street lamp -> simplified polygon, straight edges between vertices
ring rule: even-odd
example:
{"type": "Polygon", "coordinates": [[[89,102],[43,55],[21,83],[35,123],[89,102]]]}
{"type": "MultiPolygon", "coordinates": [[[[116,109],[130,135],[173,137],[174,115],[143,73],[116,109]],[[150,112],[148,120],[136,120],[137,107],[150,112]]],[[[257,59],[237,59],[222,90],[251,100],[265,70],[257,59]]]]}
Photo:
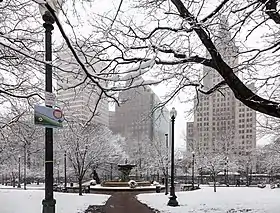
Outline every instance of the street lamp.
{"type": "Polygon", "coordinates": [[[171,124],[171,135],[172,133],[171,142],[171,182],[170,195],[169,200],[167,205],[170,206],[177,206],[179,205],[177,200],[175,199],[177,198],[175,194],[174,179],[174,124],[177,113],[177,112],[174,107],[173,107],[171,111],[170,110],[171,124]]]}
{"type": "Polygon", "coordinates": [[[193,150],[192,155],[192,188],[194,191],[194,173],[195,159],[195,153],[193,150]]]}
{"type": "Polygon", "coordinates": [[[60,182],[59,179],[60,179],[59,174],[59,164],[61,163],[57,162],[57,182],[58,186],[60,182]]]}
{"type": "Polygon", "coordinates": [[[250,172],[249,185],[251,185],[252,179],[252,163],[250,166],[250,172]]]}
{"type": "Polygon", "coordinates": [[[246,185],[248,188],[249,184],[249,161],[247,161],[246,166],[246,185]]]}
{"type": "Polygon", "coordinates": [[[67,189],[67,179],[66,166],[66,152],[65,150],[64,157],[64,187],[66,191],[67,189]]]}
{"type": "Polygon", "coordinates": [[[111,161],[110,166],[110,179],[113,180],[113,163],[111,161]]]}
{"type": "MultiPolygon", "coordinates": [[[[45,128],[45,198],[42,202],[43,208],[43,213],[55,213],[55,206],[56,202],[53,196],[53,128],[45,128]]],[[[55,20],[51,13],[48,9],[51,9],[49,5],[40,5],[39,7],[42,17],[44,21],[43,27],[45,28],[45,62],[46,60],[45,69],[45,91],[52,94],[52,64],[51,66],[52,58],[52,30],[54,29],[53,25],[55,20]]],[[[54,14],[54,9],[56,9],[60,1],[61,0],[50,0],[49,3],[53,6],[52,11],[54,14]]],[[[53,106],[46,106],[51,108],[53,106]]]]}
{"type": "Polygon", "coordinates": [[[230,158],[226,157],[226,185],[229,186],[229,182],[228,171],[228,163],[229,159],[230,158]]]}
{"type": "Polygon", "coordinates": [[[26,183],[27,185],[26,180],[26,169],[27,171],[26,166],[27,166],[26,163],[27,165],[26,158],[27,158],[26,155],[26,143],[24,146],[24,157],[23,155],[24,159],[24,190],[26,190],[26,183]]]}
{"type": "Polygon", "coordinates": [[[200,183],[202,186],[203,182],[202,169],[202,167],[200,167],[200,183]]]}
{"type": "Polygon", "coordinates": [[[21,157],[19,154],[18,159],[18,183],[17,187],[20,188],[21,188],[21,183],[20,185],[21,180],[20,173],[21,175],[20,168],[20,161],[21,157]]]}
{"type": "Polygon", "coordinates": [[[166,174],[165,179],[165,195],[169,194],[168,193],[168,161],[169,157],[168,148],[168,134],[165,134],[166,144],[167,155],[166,156],[166,169],[165,169],[166,171],[165,174],[166,172],[165,176],[166,174]]]}

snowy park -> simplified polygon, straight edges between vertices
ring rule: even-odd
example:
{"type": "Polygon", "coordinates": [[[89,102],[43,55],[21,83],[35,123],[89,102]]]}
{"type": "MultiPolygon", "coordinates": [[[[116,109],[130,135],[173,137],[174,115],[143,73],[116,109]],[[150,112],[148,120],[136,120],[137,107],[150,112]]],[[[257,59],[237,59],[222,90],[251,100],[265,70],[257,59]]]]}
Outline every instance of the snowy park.
{"type": "Polygon", "coordinates": [[[246,213],[280,213],[280,16],[280,0],[215,1],[151,0],[118,1],[113,0],[0,0],[0,209],[0,213],[246,213]]]}
{"type": "Polygon", "coordinates": [[[151,208],[156,209],[160,211],[160,213],[240,213],[244,212],[257,213],[279,213],[280,205],[279,201],[280,193],[280,189],[270,189],[268,186],[264,189],[252,187],[250,188],[244,187],[222,187],[218,188],[216,193],[214,192],[212,187],[204,187],[200,190],[183,192],[177,192],[176,195],[180,206],[174,207],[166,206],[169,199],[168,196],[162,193],[160,194],[153,193],[149,194],[141,194],[137,195],[137,199],[141,202],[147,205],[151,208]]]}
{"type": "MultiPolygon", "coordinates": [[[[18,213],[16,212],[25,213],[37,213],[42,212],[42,201],[44,198],[44,190],[28,190],[6,189],[0,189],[0,199],[1,213],[18,213]]],[[[83,213],[87,209],[89,205],[104,205],[108,199],[109,199],[110,195],[96,194],[87,194],[83,196],[79,196],[78,194],[66,193],[65,194],[61,193],[54,193],[54,197],[56,200],[56,212],[61,213],[83,213]]]]}

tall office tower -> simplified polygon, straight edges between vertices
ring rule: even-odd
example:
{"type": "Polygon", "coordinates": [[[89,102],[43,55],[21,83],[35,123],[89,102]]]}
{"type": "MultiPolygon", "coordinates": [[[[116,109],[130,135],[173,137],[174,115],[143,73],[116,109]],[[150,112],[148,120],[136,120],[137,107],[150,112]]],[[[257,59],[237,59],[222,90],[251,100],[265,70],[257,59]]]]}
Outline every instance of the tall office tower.
{"type": "MultiPolygon", "coordinates": [[[[120,106],[115,106],[114,119],[112,116],[110,119],[112,125],[110,125],[111,130],[122,135],[126,137],[131,137],[141,142],[145,137],[152,141],[156,139],[165,143],[165,134],[168,133],[169,124],[169,114],[167,109],[165,108],[162,110],[157,110],[153,112],[154,108],[160,101],[158,97],[152,90],[148,85],[143,87],[139,87],[125,91],[124,91],[119,94],[120,106]]],[[[141,77],[138,80],[144,81],[141,77]]]]}
{"type": "Polygon", "coordinates": [[[116,132],[115,128],[116,126],[116,120],[115,111],[109,111],[109,128],[110,128],[112,132],[116,132]]]}
{"type": "Polygon", "coordinates": [[[194,142],[193,139],[194,141],[194,122],[187,122],[186,127],[186,153],[192,153],[190,152],[194,151],[192,145],[193,147],[194,142]]]}
{"type": "MultiPolygon", "coordinates": [[[[217,150],[222,150],[228,153],[243,155],[249,154],[252,149],[256,147],[256,112],[246,106],[236,99],[232,91],[227,86],[209,95],[199,94],[195,100],[194,106],[196,107],[194,115],[194,122],[189,122],[187,125],[187,147],[188,152],[192,152],[192,151],[204,153],[211,152],[217,150]]],[[[215,43],[223,58],[231,67],[235,67],[238,63],[237,53],[237,49],[228,29],[227,30],[228,24],[222,16],[215,43]]],[[[208,67],[204,67],[203,72],[204,77],[203,82],[206,88],[210,89],[215,85],[223,80],[218,72],[208,67]]],[[[251,89],[255,89],[253,85],[250,85],[251,89]]]]}
{"type": "MultiPolygon", "coordinates": [[[[63,62],[58,66],[64,70],[55,70],[57,74],[58,78],[57,85],[58,85],[57,92],[57,100],[58,106],[62,108],[66,120],[75,122],[76,121],[90,122],[102,124],[109,127],[109,108],[107,99],[104,97],[102,95],[100,100],[101,89],[97,88],[95,84],[88,79],[82,84],[80,83],[85,79],[86,75],[76,63],[73,63],[75,60],[73,56],[68,52],[64,52],[59,55],[63,62]],[[97,111],[93,114],[95,108],[97,104],[97,111]]],[[[94,57],[90,58],[90,54],[87,54],[87,63],[91,62],[90,65],[86,65],[87,69],[93,72],[98,72],[106,66],[102,63],[93,63],[94,57]]],[[[77,51],[78,55],[80,53],[77,51]]]]}

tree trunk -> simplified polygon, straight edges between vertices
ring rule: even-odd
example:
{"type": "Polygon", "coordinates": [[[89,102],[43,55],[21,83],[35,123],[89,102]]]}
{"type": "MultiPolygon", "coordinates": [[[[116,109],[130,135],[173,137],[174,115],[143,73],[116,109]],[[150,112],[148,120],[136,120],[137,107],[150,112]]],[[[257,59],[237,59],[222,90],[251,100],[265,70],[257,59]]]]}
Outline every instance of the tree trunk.
{"type": "Polygon", "coordinates": [[[30,169],[31,169],[31,154],[29,148],[27,150],[27,161],[26,159],[27,163],[25,164],[27,164],[27,168],[30,169]]]}
{"type": "Polygon", "coordinates": [[[14,189],[15,187],[15,174],[12,174],[13,180],[13,184],[12,182],[14,189]]]}
{"type": "Polygon", "coordinates": [[[82,178],[80,178],[78,179],[79,187],[79,194],[81,197],[82,193],[82,178]]]}
{"type": "Polygon", "coordinates": [[[214,174],[213,176],[214,188],[214,192],[216,192],[216,178],[214,174]]]}
{"type": "Polygon", "coordinates": [[[96,184],[100,184],[100,182],[101,184],[100,179],[95,169],[93,171],[93,178],[96,182],[96,184]]]}

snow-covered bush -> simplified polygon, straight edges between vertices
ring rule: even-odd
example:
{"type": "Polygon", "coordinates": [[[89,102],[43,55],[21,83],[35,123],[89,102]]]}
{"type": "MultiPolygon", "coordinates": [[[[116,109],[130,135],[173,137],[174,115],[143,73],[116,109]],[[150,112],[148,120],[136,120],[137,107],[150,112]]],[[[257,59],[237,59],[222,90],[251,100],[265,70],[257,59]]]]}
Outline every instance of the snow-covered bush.
{"type": "Polygon", "coordinates": [[[95,181],[94,179],[90,181],[90,185],[96,185],[96,179],[95,181]]]}
{"type": "Polygon", "coordinates": [[[129,187],[132,188],[136,188],[137,184],[137,182],[133,180],[130,180],[128,183],[129,187]]]}
{"type": "Polygon", "coordinates": [[[160,185],[159,182],[155,181],[153,181],[152,185],[155,186],[156,186],[160,185]]]}

